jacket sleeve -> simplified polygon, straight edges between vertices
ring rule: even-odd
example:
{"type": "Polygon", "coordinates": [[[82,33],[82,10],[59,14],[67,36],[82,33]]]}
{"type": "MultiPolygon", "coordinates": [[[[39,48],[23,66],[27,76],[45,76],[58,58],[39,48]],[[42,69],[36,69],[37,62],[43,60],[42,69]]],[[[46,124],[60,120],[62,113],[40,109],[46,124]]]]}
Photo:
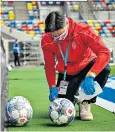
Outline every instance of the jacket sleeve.
{"type": "Polygon", "coordinates": [[[56,80],[55,65],[55,59],[53,51],[48,50],[48,46],[45,47],[43,42],[42,40],[41,44],[44,57],[45,64],[44,67],[47,80],[47,81],[49,85],[49,87],[53,87],[51,86],[56,85],[56,80]]]}
{"type": "Polygon", "coordinates": [[[16,47],[15,46],[15,41],[13,44],[12,51],[15,51],[16,47]]]}
{"type": "Polygon", "coordinates": [[[84,32],[82,36],[83,39],[85,44],[94,52],[92,53],[95,53],[97,57],[96,60],[96,61],[93,66],[90,70],[96,74],[97,75],[102,71],[109,61],[111,56],[109,49],[105,46],[103,41],[102,40],[100,36],[96,35],[94,31],[89,27],[84,32]]]}

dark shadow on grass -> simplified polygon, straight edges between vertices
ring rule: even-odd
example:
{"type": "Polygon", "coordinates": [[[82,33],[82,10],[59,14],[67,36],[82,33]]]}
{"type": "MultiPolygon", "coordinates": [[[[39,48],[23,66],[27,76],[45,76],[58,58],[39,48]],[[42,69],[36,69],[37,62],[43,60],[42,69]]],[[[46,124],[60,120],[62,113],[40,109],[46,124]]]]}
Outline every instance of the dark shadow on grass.
{"type": "Polygon", "coordinates": [[[49,118],[48,114],[44,113],[40,114],[39,112],[38,114],[34,114],[33,117],[35,119],[39,119],[37,118],[42,119],[49,119],[49,118]]]}
{"type": "Polygon", "coordinates": [[[44,81],[42,82],[46,81],[45,82],[47,81],[44,79],[31,79],[33,78],[28,79],[16,78],[9,78],[9,80],[22,80],[26,81],[24,80],[31,81],[44,81]]]}
{"type": "Polygon", "coordinates": [[[24,79],[18,78],[9,78],[9,80],[22,80],[24,79]]]}
{"type": "Polygon", "coordinates": [[[74,120],[80,120],[80,116],[76,116],[74,120]]]}
{"type": "Polygon", "coordinates": [[[28,127],[28,124],[26,124],[23,126],[15,126],[9,123],[9,125],[8,123],[6,127],[9,128],[13,128],[11,127],[18,128],[28,127]]]}
{"type": "Polygon", "coordinates": [[[41,126],[46,127],[64,127],[69,126],[67,124],[59,125],[54,124],[52,123],[54,122],[50,123],[41,124],[41,126]]]}

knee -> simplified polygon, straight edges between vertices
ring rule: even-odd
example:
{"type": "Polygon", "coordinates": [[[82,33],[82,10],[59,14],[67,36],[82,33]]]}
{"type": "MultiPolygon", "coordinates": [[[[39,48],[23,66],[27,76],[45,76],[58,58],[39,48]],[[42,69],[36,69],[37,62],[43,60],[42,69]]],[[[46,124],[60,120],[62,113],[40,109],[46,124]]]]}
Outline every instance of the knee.
{"type": "Polygon", "coordinates": [[[107,64],[107,65],[104,69],[105,72],[109,74],[110,74],[111,70],[111,68],[109,64],[107,64]]]}

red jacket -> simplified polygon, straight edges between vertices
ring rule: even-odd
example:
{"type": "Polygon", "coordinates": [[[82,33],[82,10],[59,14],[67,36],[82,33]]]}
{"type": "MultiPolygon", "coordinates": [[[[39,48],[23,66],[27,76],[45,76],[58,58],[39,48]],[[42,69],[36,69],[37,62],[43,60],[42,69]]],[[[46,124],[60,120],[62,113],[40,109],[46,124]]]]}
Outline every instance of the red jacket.
{"type": "MultiPolygon", "coordinates": [[[[110,52],[106,46],[104,44],[100,36],[96,35],[94,31],[87,25],[81,22],[75,22],[70,18],[68,18],[69,22],[69,33],[65,40],[62,40],[61,42],[61,46],[63,53],[65,53],[68,42],[70,46],[69,51],[68,61],[67,68],[67,74],[70,75],[74,75],[78,73],[87,66],[89,62],[95,58],[97,58],[96,61],[91,69],[91,71],[95,73],[96,75],[100,73],[104,68],[107,64],[110,58],[110,52]]],[[[50,33],[46,33],[44,37],[42,39],[41,44],[44,56],[45,66],[45,71],[49,87],[52,87],[52,85],[56,85],[56,81],[55,83],[56,77],[55,70],[60,71],[58,72],[63,73],[64,71],[64,62],[61,55],[58,45],[57,41],[54,41],[54,40],[50,33]],[[55,61],[57,58],[57,63],[55,63],[55,61]]]]}

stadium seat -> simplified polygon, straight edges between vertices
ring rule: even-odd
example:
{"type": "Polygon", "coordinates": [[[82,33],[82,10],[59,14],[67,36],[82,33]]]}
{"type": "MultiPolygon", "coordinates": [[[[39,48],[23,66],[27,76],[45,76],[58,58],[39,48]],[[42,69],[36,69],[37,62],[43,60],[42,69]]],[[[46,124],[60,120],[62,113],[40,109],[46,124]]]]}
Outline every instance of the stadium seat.
{"type": "Polygon", "coordinates": [[[22,25],[26,25],[27,23],[27,21],[22,21],[22,25]]]}
{"type": "Polygon", "coordinates": [[[98,29],[102,26],[98,23],[95,23],[95,28],[98,29]]]}
{"type": "Polygon", "coordinates": [[[16,23],[16,28],[20,28],[18,29],[22,28],[22,24],[20,23],[16,23]]]}
{"type": "Polygon", "coordinates": [[[28,21],[27,24],[30,25],[28,24],[32,25],[34,23],[32,21],[28,21]]]}
{"type": "Polygon", "coordinates": [[[78,11],[79,9],[79,5],[73,5],[73,9],[74,11],[78,11]]]}
{"type": "Polygon", "coordinates": [[[91,1],[93,4],[95,0],[91,0],[91,1]]]}
{"type": "Polygon", "coordinates": [[[0,25],[4,25],[4,21],[2,20],[0,20],[0,25]]]}
{"type": "Polygon", "coordinates": [[[34,20],[34,15],[29,15],[29,19],[32,20],[34,20]]]}
{"type": "Polygon", "coordinates": [[[95,32],[98,36],[99,35],[104,38],[105,37],[115,37],[115,21],[106,20],[102,21],[101,19],[101,21],[97,20],[93,21],[94,20],[85,20],[81,21],[83,22],[91,26],[91,27],[95,32]]]}
{"type": "Polygon", "coordinates": [[[37,1],[32,1],[32,6],[33,6],[37,5],[37,1]]]}
{"type": "Polygon", "coordinates": [[[28,30],[33,30],[33,25],[26,25],[28,26],[28,30]]]}
{"type": "Polygon", "coordinates": [[[28,2],[27,3],[27,7],[29,15],[29,19],[31,20],[38,19],[39,15],[38,10],[38,3],[35,1],[30,2],[32,1],[28,2]]]}
{"type": "Polygon", "coordinates": [[[38,34],[40,33],[40,29],[38,28],[34,28],[35,33],[38,34]]]}
{"type": "Polygon", "coordinates": [[[18,31],[22,31],[22,28],[18,27],[17,29],[18,31]]]}
{"type": "Polygon", "coordinates": [[[94,2],[99,2],[99,0],[94,0],[94,2]]]}
{"type": "Polygon", "coordinates": [[[28,32],[30,36],[33,36],[31,37],[35,36],[35,31],[32,30],[28,32]]]}
{"type": "Polygon", "coordinates": [[[29,15],[33,15],[33,10],[29,10],[28,13],[29,15]]]}
{"type": "Polygon", "coordinates": [[[33,8],[32,3],[27,3],[27,8],[28,10],[32,10],[33,8]]]}
{"type": "Polygon", "coordinates": [[[93,8],[96,10],[101,10],[99,11],[108,10],[112,10],[112,12],[115,8],[114,3],[115,5],[115,0],[90,0],[93,8]]]}
{"type": "Polygon", "coordinates": [[[40,1],[40,4],[43,5],[63,5],[64,3],[64,1],[40,1]]]}
{"type": "Polygon", "coordinates": [[[104,23],[106,24],[110,24],[110,21],[109,20],[105,20],[104,23]]]}
{"type": "Polygon", "coordinates": [[[99,35],[99,31],[98,30],[94,30],[97,35],[99,35]]]}
{"type": "Polygon", "coordinates": [[[101,26],[102,28],[107,26],[106,25],[105,23],[101,23],[101,26]]]}
{"type": "Polygon", "coordinates": [[[40,28],[39,27],[38,24],[34,24],[33,28],[34,27],[36,29],[40,28]]]}
{"type": "Polygon", "coordinates": [[[89,20],[87,21],[88,25],[92,25],[93,24],[93,20],[89,20]]]}
{"type": "Polygon", "coordinates": [[[104,31],[105,30],[100,30],[99,33],[99,34],[103,35],[101,34],[105,34],[104,31]]]}
{"type": "Polygon", "coordinates": [[[105,2],[105,0],[98,0],[101,2],[105,2]]]}
{"type": "Polygon", "coordinates": [[[4,10],[4,20],[8,20],[9,16],[8,18],[8,10],[4,10]]]}
{"type": "Polygon", "coordinates": [[[44,22],[39,22],[39,25],[40,33],[44,33],[45,26],[44,22]]]}
{"type": "Polygon", "coordinates": [[[28,26],[26,25],[22,25],[22,29],[23,31],[27,31],[28,30],[28,26]]]}
{"type": "Polygon", "coordinates": [[[16,22],[15,21],[11,21],[10,23],[10,27],[15,28],[16,26],[16,22]]]}
{"type": "Polygon", "coordinates": [[[2,8],[0,8],[0,14],[1,16],[4,12],[4,9],[2,8]]]}
{"type": "Polygon", "coordinates": [[[12,6],[13,6],[13,1],[8,1],[8,4],[12,6]]]}
{"type": "Polygon", "coordinates": [[[11,21],[15,19],[14,11],[9,11],[8,17],[9,15],[9,20],[11,21]]]}

